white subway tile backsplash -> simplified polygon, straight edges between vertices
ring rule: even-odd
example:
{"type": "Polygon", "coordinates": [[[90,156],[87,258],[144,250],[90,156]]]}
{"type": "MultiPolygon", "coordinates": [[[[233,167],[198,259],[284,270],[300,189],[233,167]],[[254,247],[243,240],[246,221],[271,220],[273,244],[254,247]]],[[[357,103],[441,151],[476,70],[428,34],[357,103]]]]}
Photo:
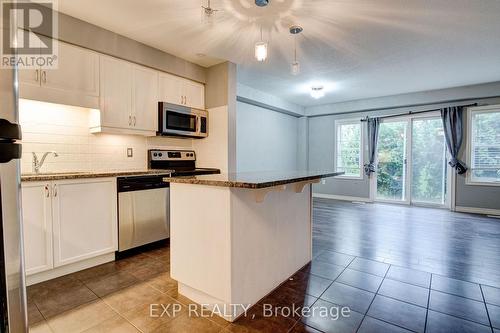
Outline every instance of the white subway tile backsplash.
{"type": "Polygon", "coordinates": [[[154,148],[165,149],[192,149],[192,140],[160,137],[153,137],[149,138],[131,135],[91,134],[89,130],[89,120],[91,116],[92,110],[78,107],[54,104],[21,99],[19,108],[20,122],[23,132],[23,152],[21,162],[21,173],[32,173],[32,151],[40,155],[47,151],[54,151],[58,152],[58,157],[48,156],[41,170],[43,172],[101,171],[124,170],[141,170],[147,168],[147,151],[154,148]],[[132,158],[127,157],[127,148],[133,148],[134,153],[132,158]]]}

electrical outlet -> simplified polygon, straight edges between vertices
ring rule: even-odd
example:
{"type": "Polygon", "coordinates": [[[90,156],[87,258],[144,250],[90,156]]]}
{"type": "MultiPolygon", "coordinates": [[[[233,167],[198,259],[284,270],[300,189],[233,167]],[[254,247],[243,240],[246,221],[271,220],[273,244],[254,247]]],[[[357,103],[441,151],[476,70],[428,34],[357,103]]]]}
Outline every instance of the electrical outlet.
{"type": "Polygon", "coordinates": [[[133,148],[127,148],[127,157],[129,157],[129,158],[133,157],[133,148]]]}
{"type": "Polygon", "coordinates": [[[321,182],[321,184],[324,184],[322,185],[326,184],[326,179],[322,179],[321,182]]]}

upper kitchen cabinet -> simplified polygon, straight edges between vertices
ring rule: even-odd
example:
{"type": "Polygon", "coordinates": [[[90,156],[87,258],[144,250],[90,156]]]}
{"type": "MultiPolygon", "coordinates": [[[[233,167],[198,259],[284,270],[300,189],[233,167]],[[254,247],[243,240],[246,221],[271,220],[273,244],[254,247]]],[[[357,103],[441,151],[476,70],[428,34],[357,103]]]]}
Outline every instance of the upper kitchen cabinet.
{"type": "Polygon", "coordinates": [[[106,56],[100,56],[100,111],[95,113],[91,121],[91,132],[95,133],[100,132],[154,136],[157,129],[158,75],[156,71],[121,60],[106,56]]]}
{"type": "Polygon", "coordinates": [[[99,108],[99,57],[97,53],[62,42],[58,42],[58,66],[54,69],[34,68],[36,69],[22,69],[19,71],[20,89],[20,97],[23,98],[54,103],[72,105],[90,108],[99,108]]]}
{"type": "Polygon", "coordinates": [[[205,88],[203,84],[186,79],[164,73],[161,73],[159,79],[159,92],[161,101],[190,107],[198,109],[205,109],[205,88]]]}
{"type": "Polygon", "coordinates": [[[158,94],[158,72],[141,66],[134,65],[132,69],[132,115],[134,128],[146,131],[156,132],[158,128],[158,103],[159,99],[158,94]]]}

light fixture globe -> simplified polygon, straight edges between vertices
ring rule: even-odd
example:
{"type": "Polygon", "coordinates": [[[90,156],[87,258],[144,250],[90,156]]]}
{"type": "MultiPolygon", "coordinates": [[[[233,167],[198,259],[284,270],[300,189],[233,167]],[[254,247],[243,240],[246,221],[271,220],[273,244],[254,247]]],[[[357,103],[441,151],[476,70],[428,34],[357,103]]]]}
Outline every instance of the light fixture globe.
{"type": "Polygon", "coordinates": [[[256,57],[257,61],[262,62],[266,60],[268,55],[268,45],[267,43],[263,41],[260,41],[255,44],[255,59],[256,57]]]}
{"type": "Polygon", "coordinates": [[[312,98],[317,99],[321,98],[325,96],[324,87],[322,86],[313,86],[312,85],[310,94],[312,98]]]}

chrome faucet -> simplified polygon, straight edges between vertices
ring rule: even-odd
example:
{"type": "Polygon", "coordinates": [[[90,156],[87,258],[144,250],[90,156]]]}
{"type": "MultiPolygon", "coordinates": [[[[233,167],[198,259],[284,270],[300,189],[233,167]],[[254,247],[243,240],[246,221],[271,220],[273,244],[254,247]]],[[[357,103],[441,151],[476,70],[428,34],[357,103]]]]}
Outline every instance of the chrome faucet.
{"type": "Polygon", "coordinates": [[[32,166],[33,172],[38,174],[40,172],[40,168],[42,167],[47,156],[47,155],[52,154],[53,154],[54,157],[58,157],[58,156],[57,152],[53,151],[48,151],[50,152],[45,152],[42,157],[41,160],[39,160],[35,152],[32,152],[33,157],[32,162],[32,166]]]}

